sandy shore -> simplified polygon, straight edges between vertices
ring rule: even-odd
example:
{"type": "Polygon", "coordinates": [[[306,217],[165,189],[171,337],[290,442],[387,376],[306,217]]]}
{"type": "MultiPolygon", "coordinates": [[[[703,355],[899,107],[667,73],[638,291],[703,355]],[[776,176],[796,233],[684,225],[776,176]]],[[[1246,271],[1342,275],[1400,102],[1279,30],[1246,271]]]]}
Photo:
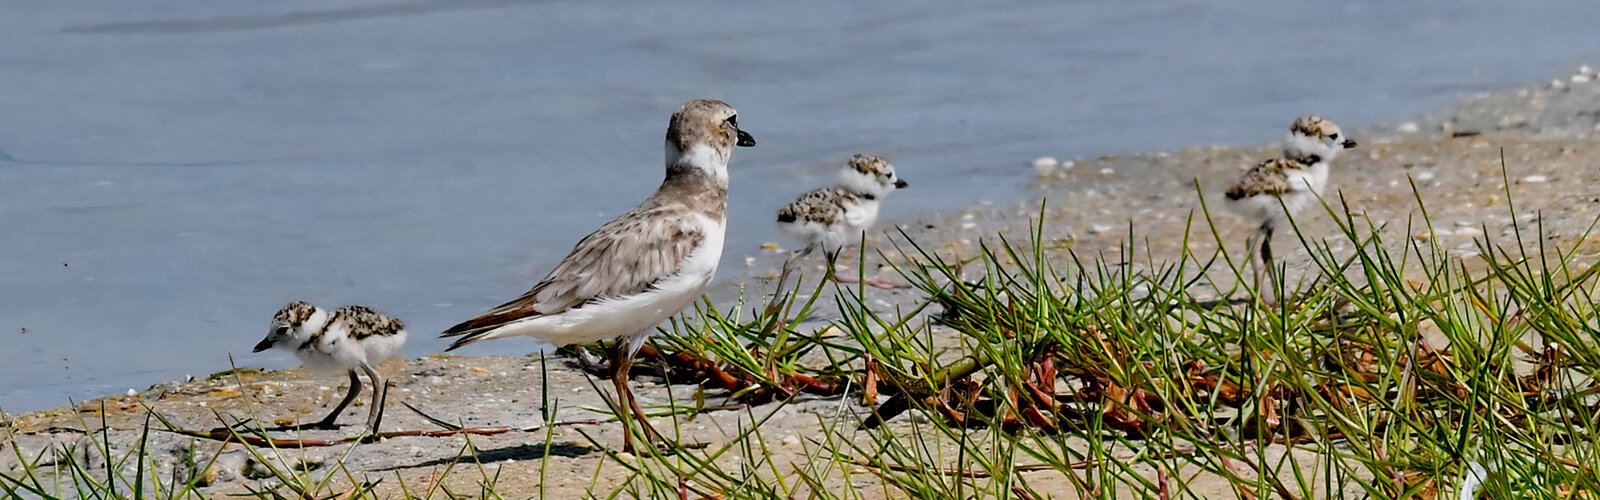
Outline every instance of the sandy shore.
{"type": "MultiPolygon", "coordinates": [[[[1335,162],[1331,184],[1351,207],[1380,225],[1387,241],[1435,240],[1456,256],[1472,256],[1479,250],[1473,239],[1488,236],[1507,243],[1515,225],[1542,221],[1546,239],[1564,245],[1580,245],[1580,255],[1590,259],[1600,253],[1600,240],[1577,241],[1600,211],[1600,85],[1589,73],[1468,98],[1443,110],[1395,123],[1347,129],[1362,146],[1335,162]],[[1421,213],[1412,190],[1413,181],[1433,220],[1433,229],[1414,226],[1421,213]],[[1502,149],[1510,181],[1509,190],[1501,171],[1502,149]]],[[[565,358],[435,356],[384,365],[394,383],[385,430],[438,428],[399,403],[406,402],[436,417],[471,427],[506,426],[532,430],[480,436],[398,437],[359,446],[344,445],[281,452],[289,460],[324,469],[339,461],[354,477],[380,481],[379,492],[442,483],[459,492],[475,492],[487,474],[496,474],[499,492],[534,495],[544,461],[544,494],[562,497],[609,491],[629,474],[602,451],[620,446],[620,427],[610,422],[582,423],[607,418],[593,385],[601,385],[565,358]],[[544,430],[540,407],[545,387],[559,404],[557,420],[571,423],[544,430]],[[481,466],[448,467],[469,448],[481,466]]],[[[1220,240],[1238,257],[1251,227],[1217,209],[1223,188],[1245,168],[1276,153],[1277,130],[1263,132],[1263,145],[1198,147],[1165,153],[1084,159],[1037,171],[1029,200],[1007,206],[981,205],[899,224],[913,239],[944,254],[971,255],[979,242],[1003,233],[1016,242],[1027,242],[1042,199],[1048,200],[1042,241],[1051,252],[1118,261],[1131,224],[1140,249],[1157,260],[1176,255],[1185,228],[1200,209],[1199,194],[1212,204],[1219,235],[1200,221],[1189,240],[1195,251],[1208,251],[1220,240]]],[[[182,428],[207,429],[235,420],[283,423],[314,420],[343,394],[342,377],[311,377],[299,370],[218,374],[204,380],[170,382],[142,391],[39,412],[4,417],[3,430],[25,457],[65,449],[91,466],[106,467],[103,452],[90,446],[92,431],[109,428],[113,457],[127,452],[139,439],[149,407],[182,428]]],[[[776,459],[803,463],[826,422],[853,421],[867,410],[856,400],[815,398],[681,418],[682,441],[721,444],[736,436],[755,419],[771,415],[760,428],[776,459]]],[[[156,431],[146,445],[162,466],[161,477],[203,475],[209,496],[263,489],[263,471],[240,447],[156,431]],[[184,465],[222,455],[209,469],[184,465]]],[[[753,295],[768,291],[782,256],[770,252],[750,266],[724,265],[743,274],[720,283],[712,297],[726,305],[742,288],[753,295]]],[[[636,382],[639,394],[653,408],[693,399],[694,386],[664,386],[647,376],[636,382]]],[[[916,302],[915,292],[870,290],[875,305],[885,311],[916,302]]],[[[356,432],[366,410],[358,405],[346,411],[344,430],[305,432],[307,438],[335,438],[356,432]]],[[[1292,269],[1308,258],[1289,237],[1277,239],[1292,269]]],[[[1305,234],[1331,234],[1333,225],[1325,215],[1302,221],[1305,234]]],[[[0,475],[15,471],[16,453],[0,451],[0,475]]],[[[806,327],[821,328],[829,316],[826,311],[806,327]]],[[[870,487],[870,477],[854,475],[857,487],[870,487]]],[[[1018,170],[1030,172],[1029,158],[1017,158],[1018,170]]],[[[1311,110],[1337,119],[1337,110],[1311,110]]],[[[903,425],[915,417],[908,414],[892,424],[903,425]]]]}

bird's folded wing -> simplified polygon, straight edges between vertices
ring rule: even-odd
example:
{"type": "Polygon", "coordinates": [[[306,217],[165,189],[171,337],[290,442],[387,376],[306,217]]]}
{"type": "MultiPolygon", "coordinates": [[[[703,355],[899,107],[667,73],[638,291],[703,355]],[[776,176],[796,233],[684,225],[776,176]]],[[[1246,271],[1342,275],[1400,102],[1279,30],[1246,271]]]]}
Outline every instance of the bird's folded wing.
{"type": "Polygon", "coordinates": [[[835,199],[844,196],[843,191],[836,188],[820,188],[805,193],[779,210],[778,221],[783,222],[809,222],[830,225],[843,216],[843,209],[835,199]]]}
{"type": "Polygon", "coordinates": [[[705,238],[700,217],[680,205],[637,209],[609,222],[577,243],[573,250],[541,281],[524,294],[477,317],[453,326],[440,336],[449,337],[490,330],[521,319],[557,314],[593,301],[637,294],[647,290],[660,281],[674,276],[688,257],[705,238]]]}
{"type": "Polygon", "coordinates": [[[1247,172],[1235,183],[1228,188],[1225,194],[1229,200],[1238,200],[1259,195],[1266,195],[1277,196],[1289,192],[1292,188],[1283,167],[1278,160],[1267,160],[1257,165],[1247,172]]]}

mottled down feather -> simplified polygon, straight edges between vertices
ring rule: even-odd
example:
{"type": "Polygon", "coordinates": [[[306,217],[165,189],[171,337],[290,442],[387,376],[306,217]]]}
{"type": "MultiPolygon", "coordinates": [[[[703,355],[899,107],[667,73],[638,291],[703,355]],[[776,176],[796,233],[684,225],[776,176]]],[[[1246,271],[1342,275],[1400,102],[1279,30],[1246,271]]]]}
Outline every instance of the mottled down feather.
{"type": "Polygon", "coordinates": [[[789,223],[797,221],[813,222],[830,226],[843,217],[846,203],[858,203],[861,195],[837,186],[816,189],[805,193],[779,210],[777,220],[783,223],[789,223]]]}
{"type": "Polygon", "coordinates": [[[522,319],[559,313],[605,298],[628,296],[644,292],[656,283],[677,273],[682,263],[704,240],[698,213],[685,205],[647,203],[611,221],[578,242],[570,253],[542,280],[523,295],[474,318],[453,326],[441,335],[446,337],[469,335],[456,343],[453,348],[471,341],[472,334],[485,332],[522,319]]]}
{"type": "Polygon", "coordinates": [[[389,336],[397,334],[405,329],[403,321],[368,307],[357,305],[351,305],[338,308],[329,317],[325,330],[337,327],[343,327],[349,334],[351,338],[358,340],[373,336],[389,336]]]}
{"type": "Polygon", "coordinates": [[[1289,160],[1278,158],[1263,161],[1248,171],[1235,183],[1228,188],[1225,194],[1229,200],[1239,200],[1259,195],[1279,196],[1293,190],[1286,173],[1287,169],[1303,169],[1305,165],[1289,160]]]}

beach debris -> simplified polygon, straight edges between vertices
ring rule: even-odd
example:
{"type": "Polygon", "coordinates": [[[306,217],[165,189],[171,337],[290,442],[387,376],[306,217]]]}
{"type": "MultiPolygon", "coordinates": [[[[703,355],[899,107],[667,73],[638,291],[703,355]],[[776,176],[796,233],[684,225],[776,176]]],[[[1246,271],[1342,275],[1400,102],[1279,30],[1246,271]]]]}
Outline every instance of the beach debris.
{"type": "MultiPolygon", "coordinates": [[[[697,384],[705,388],[722,390],[741,405],[722,407],[705,407],[706,410],[729,409],[749,404],[757,404],[801,394],[829,396],[843,394],[847,385],[840,376],[816,376],[799,373],[799,367],[769,367],[765,373],[755,373],[731,364],[712,360],[702,350],[646,343],[637,354],[638,361],[630,370],[631,376],[664,376],[672,384],[697,384]]],[[[597,376],[611,376],[611,367],[607,364],[579,364],[584,370],[597,376]]],[[[766,355],[758,349],[751,348],[747,350],[751,359],[763,359],[766,355]]]]}

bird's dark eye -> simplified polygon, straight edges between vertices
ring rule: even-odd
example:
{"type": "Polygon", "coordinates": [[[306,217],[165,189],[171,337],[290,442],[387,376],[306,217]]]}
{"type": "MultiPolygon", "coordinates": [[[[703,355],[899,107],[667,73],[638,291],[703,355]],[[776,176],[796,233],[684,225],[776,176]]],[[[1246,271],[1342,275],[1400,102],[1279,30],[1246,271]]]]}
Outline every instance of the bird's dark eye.
{"type": "Polygon", "coordinates": [[[737,115],[731,115],[725,122],[731,125],[733,125],[736,129],[738,125],[737,115]]]}
{"type": "Polygon", "coordinates": [[[1331,135],[1330,138],[1335,140],[1339,139],[1340,134],[1339,133],[1335,133],[1331,135]]]}
{"type": "Polygon", "coordinates": [[[287,335],[289,328],[286,326],[279,326],[274,329],[273,333],[276,335],[287,335]]]}

